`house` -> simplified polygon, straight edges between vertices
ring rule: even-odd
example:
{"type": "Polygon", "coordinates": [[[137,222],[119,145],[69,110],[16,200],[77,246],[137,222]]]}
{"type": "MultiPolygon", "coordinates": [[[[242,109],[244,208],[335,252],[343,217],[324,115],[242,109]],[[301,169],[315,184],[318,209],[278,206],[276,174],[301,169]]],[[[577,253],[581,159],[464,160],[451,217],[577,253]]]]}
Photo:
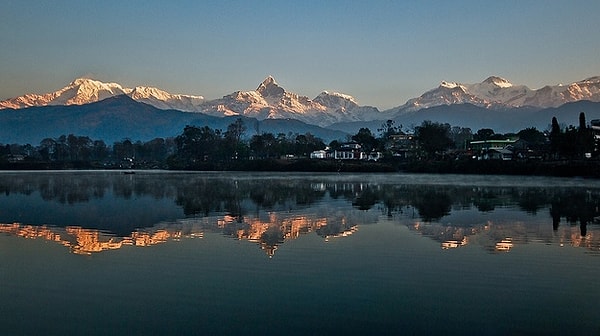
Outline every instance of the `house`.
{"type": "Polygon", "coordinates": [[[377,161],[383,157],[383,153],[372,151],[374,152],[367,153],[363,151],[361,145],[357,143],[343,143],[338,149],[334,150],[329,149],[314,151],[310,153],[310,159],[324,159],[347,160],[366,160],[377,161]]]}
{"type": "Polygon", "coordinates": [[[485,150],[480,158],[480,159],[485,160],[502,160],[506,161],[514,159],[513,158],[513,151],[507,148],[502,148],[504,149],[493,149],[485,150]]]}
{"type": "Polygon", "coordinates": [[[14,155],[9,155],[8,158],[8,162],[13,163],[20,162],[24,161],[26,157],[25,155],[16,154],[14,155]]]}
{"type": "Polygon", "coordinates": [[[477,151],[493,149],[496,150],[503,149],[510,145],[514,145],[518,140],[505,139],[507,140],[489,140],[471,141],[469,144],[470,149],[475,152],[477,151]]]}
{"type": "Polygon", "coordinates": [[[416,147],[416,143],[412,134],[399,133],[401,134],[393,134],[388,137],[388,141],[386,145],[386,149],[390,151],[394,157],[403,159],[407,159],[409,157],[416,147]]]}
{"type": "Polygon", "coordinates": [[[473,158],[480,160],[512,160],[514,152],[514,147],[518,140],[507,139],[505,140],[491,140],[471,141],[469,144],[470,151],[473,153],[473,158]]]}
{"type": "Polygon", "coordinates": [[[333,152],[333,158],[341,160],[355,160],[366,159],[367,155],[361,150],[361,145],[357,143],[346,143],[341,145],[341,147],[333,152]]]}
{"type": "Polygon", "coordinates": [[[327,157],[328,151],[324,150],[317,150],[319,151],[314,151],[311,153],[310,154],[310,158],[313,159],[326,159],[327,157]]]}

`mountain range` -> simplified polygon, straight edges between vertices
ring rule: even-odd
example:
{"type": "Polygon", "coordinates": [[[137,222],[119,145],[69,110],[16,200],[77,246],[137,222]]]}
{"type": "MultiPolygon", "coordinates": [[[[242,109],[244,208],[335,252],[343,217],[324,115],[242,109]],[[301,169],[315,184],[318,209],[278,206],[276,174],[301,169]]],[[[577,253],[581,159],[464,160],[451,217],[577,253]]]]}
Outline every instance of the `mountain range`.
{"type": "MultiPolygon", "coordinates": [[[[61,133],[97,134],[111,139],[120,137],[109,129],[104,134],[93,126],[111,122],[89,121],[103,114],[105,118],[121,118],[124,125],[137,119],[137,125],[130,124],[129,131],[138,134],[143,139],[152,136],[152,132],[140,133],[130,128],[141,130],[149,127],[150,121],[135,115],[153,115],[156,120],[162,120],[163,124],[173,124],[173,128],[155,133],[164,136],[174,136],[187,124],[201,123],[223,126],[217,120],[224,118],[244,117],[252,129],[259,128],[259,123],[271,121],[283,130],[282,123],[296,121],[293,128],[303,134],[303,129],[311,128],[325,139],[332,139],[342,131],[352,134],[362,127],[370,127],[373,132],[387,120],[393,120],[398,124],[409,128],[419,124],[424,120],[449,123],[454,126],[471,127],[474,131],[480,128],[489,128],[504,132],[517,131],[526,127],[546,128],[553,116],[548,117],[548,113],[583,108],[587,111],[562,113],[564,123],[576,123],[578,112],[586,112],[589,120],[600,117],[600,75],[566,85],[549,85],[535,91],[524,85],[513,85],[510,81],[493,75],[480,83],[470,84],[444,81],[437,87],[397,107],[383,111],[371,106],[361,106],[352,96],[337,92],[323,91],[313,98],[290,92],[281,87],[272,76],[268,76],[255,90],[234,92],[218,99],[208,100],[199,95],[172,94],[157,88],[142,86],[127,88],[115,83],[106,83],[86,78],[79,78],[60,90],[44,94],[28,94],[18,97],[0,101],[0,128],[11,125],[6,131],[10,133],[18,129],[31,134],[30,125],[39,124],[40,110],[49,115],[43,118],[46,124],[58,127],[49,136],[54,136],[59,128],[53,119],[60,118],[65,126],[71,126],[73,130],[61,133]],[[81,120],[81,111],[92,114],[99,106],[104,109],[94,117],[87,115],[85,125],[75,126],[75,120],[81,120]],[[106,107],[122,114],[118,117],[107,112],[106,107]],[[108,106],[94,104],[113,98],[108,106]],[[171,116],[171,121],[162,119],[167,115],[171,116]],[[125,110],[130,115],[123,115],[125,110]]],[[[3,135],[0,141],[13,141],[20,137],[3,135]]],[[[51,130],[39,131],[39,138],[51,130]]],[[[120,138],[134,136],[121,134],[120,138]]]]}

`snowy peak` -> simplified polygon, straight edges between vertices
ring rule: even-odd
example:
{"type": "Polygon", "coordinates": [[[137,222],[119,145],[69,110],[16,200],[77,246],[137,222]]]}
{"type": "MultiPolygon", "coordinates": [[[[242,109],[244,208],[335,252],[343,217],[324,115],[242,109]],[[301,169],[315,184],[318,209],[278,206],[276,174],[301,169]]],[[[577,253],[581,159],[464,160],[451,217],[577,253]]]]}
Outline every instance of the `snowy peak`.
{"type": "Polygon", "coordinates": [[[362,107],[358,105],[353,97],[340,93],[324,91],[312,100],[305,96],[284,90],[275,80],[272,76],[268,76],[254,91],[238,91],[216,100],[205,102],[203,112],[208,114],[217,116],[228,115],[242,115],[259,119],[296,119],[304,122],[321,126],[326,126],[337,122],[346,121],[369,120],[379,118],[380,111],[373,107],[362,107]]]}
{"type": "Polygon", "coordinates": [[[446,89],[454,89],[458,88],[464,91],[465,91],[461,84],[454,82],[450,82],[442,81],[439,86],[439,88],[446,89]]]}
{"type": "Polygon", "coordinates": [[[49,102],[49,105],[79,105],[94,102],[118,95],[130,93],[131,89],[124,88],[120,85],[116,83],[105,83],[95,80],[87,78],[80,78],[75,80],[66,87],[58,91],[56,97],[49,102]]]}
{"type": "Polygon", "coordinates": [[[0,102],[0,109],[11,108],[16,109],[36,106],[59,105],[81,105],[95,102],[119,95],[128,95],[134,100],[152,105],[160,109],[175,109],[183,111],[196,112],[205,99],[201,96],[181,95],[175,95],[156,88],[138,86],[134,89],[122,87],[119,83],[106,83],[96,80],[88,78],[77,78],[65,87],[57,91],[40,95],[34,94],[28,94],[0,102]]]}
{"type": "Polygon", "coordinates": [[[0,102],[0,109],[8,108],[12,108],[16,109],[34,106],[59,105],[79,105],[94,102],[118,95],[130,93],[131,89],[124,88],[115,83],[105,83],[87,78],[78,78],[65,87],[57,91],[40,95],[36,94],[28,94],[0,102]]]}
{"type": "Polygon", "coordinates": [[[503,78],[495,76],[490,76],[481,83],[483,84],[487,84],[495,86],[501,88],[508,88],[514,86],[509,81],[503,78]]]}
{"type": "Polygon", "coordinates": [[[135,100],[139,100],[152,98],[165,101],[180,99],[184,99],[195,100],[200,103],[204,100],[203,96],[186,95],[178,94],[172,94],[157,88],[141,86],[136,86],[128,95],[135,100]]]}
{"type": "Polygon", "coordinates": [[[272,76],[268,76],[257,88],[258,89],[254,90],[264,97],[280,98],[286,91],[280,86],[278,84],[272,76]]]}
{"type": "Polygon", "coordinates": [[[322,91],[318,96],[313,99],[313,101],[327,107],[332,108],[342,108],[346,110],[353,108],[358,107],[358,103],[356,101],[352,96],[336,92],[322,91]]]}
{"type": "Polygon", "coordinates": [[[435,89],[426,92],[419,97],[408,100],[407,103],[391,110],[395,113],[408,112],[436,106],[468,103],[481,107],[490,108],[531,106],[544,108],[557,107],[566,103],[582,100],[589,100],[595,102],[600,102],[600,76],[592,77],[567,85],[546,86],[537,90],[533,90],[524,85],[514,85],[506,79],[496,76],[490,76],[480,83],[468,84],[444,81],[435,89]]]}
{"type": "Polygon", "coordinates": [[[426,92],[419,97],[411,99],[404,105],[398,108],[399,110],[408,111],[414,111],[420,109],[443,105],[462,104],[468,103],[480,106],[488,106],[487,102],[473,94],[471,94],[465,85],[455,82],[442,81],[437,88],[426,92]]]}
{"type": "Polygon", "coordinates": [[[201,111],[201,106],[204,102],[204,97],[202,96],[185,95],[177,94],[172,94],[157,88],[152,87],[138,86],[133,89],[128,95],[133,99],[137,101],[149,104],[160,109],[172,109],[190,112],[197,112],[201,111]]]}

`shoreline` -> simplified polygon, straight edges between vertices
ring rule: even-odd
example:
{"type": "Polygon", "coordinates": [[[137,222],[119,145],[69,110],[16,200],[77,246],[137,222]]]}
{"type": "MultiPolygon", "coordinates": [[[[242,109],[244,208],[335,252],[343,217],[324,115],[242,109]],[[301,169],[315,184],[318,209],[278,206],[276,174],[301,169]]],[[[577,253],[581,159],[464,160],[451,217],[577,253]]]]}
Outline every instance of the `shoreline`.
{"type": "MultiPolygon", "coordinates": [[[[500,175],[548,176],[567,177],[600,178],[600,162],[596,161],[505,161],[496,160],[482,161],[467,160],[445,161],[417,161],[411,162],[384,160],[377,162],[342,160],[288,159],[263,159],[252,160],[221,162],[202,162],[192,165],[183,167],[158,167],[162,169],[176,171],[226,171],[303,172],[336,172],[367,173],[371,172],[388,173],[397,172],[431,174],[500,175]]],[[[102,165],[85,162],[50,163],[46,162],[16,162],[0,164],[0,171],[37,170],[41,171],[53,170],[150,170],[157,167],[135,166],[131,168],[117,167],[107,167],[102,165]]]]}

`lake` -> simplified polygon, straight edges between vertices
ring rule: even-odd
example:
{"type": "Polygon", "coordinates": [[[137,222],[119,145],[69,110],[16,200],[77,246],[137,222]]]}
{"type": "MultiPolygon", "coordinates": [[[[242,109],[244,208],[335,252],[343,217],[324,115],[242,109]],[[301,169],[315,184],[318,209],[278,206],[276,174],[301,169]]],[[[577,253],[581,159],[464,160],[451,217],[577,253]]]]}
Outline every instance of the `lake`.
{"type": "Polygon", "coordinates": [[[1,172],[0,179],[0,334],[13,335],[276,334],[355,334],[600,335],[600,179],[462,175],[188,172],[140,171],[62,171],[58,172],[1,172]]]}

